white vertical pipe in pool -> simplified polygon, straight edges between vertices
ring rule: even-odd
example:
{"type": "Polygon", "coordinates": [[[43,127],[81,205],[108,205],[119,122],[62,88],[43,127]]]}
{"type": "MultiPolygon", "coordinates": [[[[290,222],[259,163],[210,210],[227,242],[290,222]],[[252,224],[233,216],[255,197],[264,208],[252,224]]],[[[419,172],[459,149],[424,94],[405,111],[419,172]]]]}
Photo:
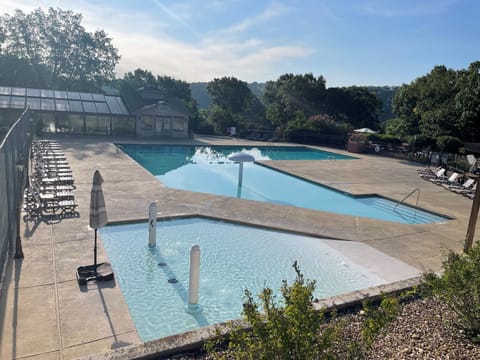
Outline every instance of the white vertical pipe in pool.
{"type": "Polygon", "coordinates": [[[150,248],[154,248],[156,245],[156,228],[157,212],[157,208],[156,203],[157,202],[153,201],[150,203],[149,210],[149,237],[148,244],[150,248]]]}
{"type": "Polygon", "coordinates": [[[200,262],[200,249],[199,245],[193,245],[190,250],[190,262],[189,285],[189,295],[187,311],[191,313],[195,313],[201,311],[201,307],[198,303],[199,293],[199,284],[200,262]]]}

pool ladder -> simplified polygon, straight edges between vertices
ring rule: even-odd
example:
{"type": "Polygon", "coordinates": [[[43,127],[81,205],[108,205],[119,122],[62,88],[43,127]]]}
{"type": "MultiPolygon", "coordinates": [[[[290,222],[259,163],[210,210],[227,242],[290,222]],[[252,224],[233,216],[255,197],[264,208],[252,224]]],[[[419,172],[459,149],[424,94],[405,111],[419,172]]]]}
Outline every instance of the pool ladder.
{"type": "MultiPolygon", "coordinates": [[[[420,194],[420,188],[416,188],[412,191],[401,200],[394,206],[393,210],[395,213],[396,208],[403,203],[407,199],[411,196],[416,192],[417,192],[416,206],[418,207],[418,205],[420,194]]],[[[417,209],[415,209],[413,217],[413,223],[415,223],[417,209]]]]}

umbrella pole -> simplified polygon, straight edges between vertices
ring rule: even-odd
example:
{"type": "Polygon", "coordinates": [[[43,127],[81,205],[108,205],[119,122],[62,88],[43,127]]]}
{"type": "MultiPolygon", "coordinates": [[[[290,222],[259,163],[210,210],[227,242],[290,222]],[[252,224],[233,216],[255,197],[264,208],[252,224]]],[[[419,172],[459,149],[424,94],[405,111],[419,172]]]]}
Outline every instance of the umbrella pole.
{"type": "Polygon", "coordinates": [[[94,268],[95,274],[97,271],[97,228],[95,228],[95,232],[94,249],[94,268]]]}

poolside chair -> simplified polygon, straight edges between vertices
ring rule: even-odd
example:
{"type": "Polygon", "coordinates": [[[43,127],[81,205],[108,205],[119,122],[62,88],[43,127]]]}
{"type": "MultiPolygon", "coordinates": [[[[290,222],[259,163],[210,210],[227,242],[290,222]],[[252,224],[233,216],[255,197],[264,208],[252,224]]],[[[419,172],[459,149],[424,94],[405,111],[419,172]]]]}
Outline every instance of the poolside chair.
{"type": "Polygon", "coordinates": [[[425,175],[432,175],[436,172],[440,170],[442,167],[440,166],[434,169],[430,168],[431,167],[426,168],[416,169],[417,173],[421,176],[422,174],[425,175]]]}
{"type": "Polygon", "coordinates": [[[475,184],[475,180],[473,179],[468,179],[462,184],[443,184],[444,187],[449,190],[454,192],[459,193],[466,191],[467,191],[475,184]]]}
{"type": "Polygon", "coordinates": [[[446,169],[444,168],[440,168],[439,170],[432,174],[420,174],[420,175],[422,178],[427,180],[432,179],[439,179],[445,176],[446,169]]]}
{"type": "Polygon", "coordinates": [[[428,180],[438,185],[449,184],[456,183],[461,174],[455,172],[451,174],[450,177],[446,178],[446,176],[442,176],[437,178],[435,178],[430,179],[428,180]]]}
{"type": "Polygon", "coordinates": [[[475,183],[471,188],[466,191],[462,192],[461,194],[471,199],[473,199],[475,196],[477,185],[479,183],[475,183]]]}

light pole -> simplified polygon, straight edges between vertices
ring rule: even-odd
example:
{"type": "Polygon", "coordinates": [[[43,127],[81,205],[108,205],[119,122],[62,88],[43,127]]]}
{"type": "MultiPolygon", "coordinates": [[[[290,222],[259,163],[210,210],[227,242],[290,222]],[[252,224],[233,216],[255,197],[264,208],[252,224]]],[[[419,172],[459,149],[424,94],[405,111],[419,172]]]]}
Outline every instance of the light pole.
{"type": "Polygon", "coordinates": [[[23,161],[19,160],[16,165],[17,179],[17,183],[19,188],[18,192],[17,213],[18,217],[17,222],[17,231],[15,247],[15,251],[14,258],[19,259],[23,258],[24,256],[22,248],[20,231],[21,213],[21,205],[22,201],[21,201],[23,189],[23,176],[24,166],[23,161]]]}

